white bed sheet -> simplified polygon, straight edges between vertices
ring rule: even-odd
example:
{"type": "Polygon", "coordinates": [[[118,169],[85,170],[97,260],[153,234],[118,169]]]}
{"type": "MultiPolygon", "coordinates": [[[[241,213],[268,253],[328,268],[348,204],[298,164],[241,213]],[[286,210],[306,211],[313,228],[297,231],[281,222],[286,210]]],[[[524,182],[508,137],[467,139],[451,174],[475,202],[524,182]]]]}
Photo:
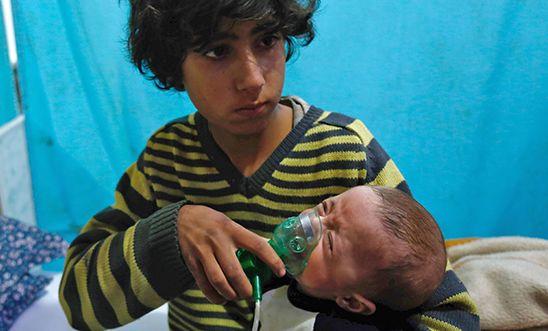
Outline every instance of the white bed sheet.
{"type": "MultiPolygon", "coordinates": [[[[57,294],[61,277],[61,273],[55,274],[51,283],[47,286],[45,295],[40,298],[31,305],[16,321],[10,331],[54,330],[58,331],[75,330],[68,325],[65,317],[59,302],[57,294]]],[[[157,331],[168,330],[167,319],[167,304],[166,304],[135,321],[129,324],[116,329],[126,331],[145,331],[153,330],[157,331]]]]}

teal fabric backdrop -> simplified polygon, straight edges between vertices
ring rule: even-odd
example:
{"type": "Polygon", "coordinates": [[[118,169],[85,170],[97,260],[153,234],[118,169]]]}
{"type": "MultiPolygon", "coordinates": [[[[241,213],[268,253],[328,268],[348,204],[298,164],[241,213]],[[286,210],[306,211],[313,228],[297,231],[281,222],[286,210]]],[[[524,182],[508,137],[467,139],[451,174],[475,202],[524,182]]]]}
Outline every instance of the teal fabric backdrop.
{"type": "MultiPolygon", "coordinates": [[[[315,105],[361,118],[393,157],[408,180],[414,194],[437,218],[447,238],[474,236],[521,235],[548,238],[548,9],[548,1],[509,1],[402,1],[324,0],[317,16],[318,38],[289,63],[285,93],[300,95],[315,105]]],[[[37,218],[40,227],[64,233],[69,240],[91,215],[110,203],[117,179],[141,151],[148,136],[164,122],[195,110],[184,94],[161,92],[138,74],[128,61],[124,42],[127,1],[13,0],[21,70],[37,218]]],[[[2,89],[7,69],[1,61],[2,89]]],[[[6,112],[2,93],[2,113],[6,112]]]]}
{"type": "MultiPolygon", "coordinates": [[[[6,43],[5,30],[2,15],[0,15],[0,126],[1,126],[16,116],[17,109],[15,94],[14,82],[8,55],[8,51],[6,43]]],[[[0,6],[0,14],[2,10],[0,6]]]]}

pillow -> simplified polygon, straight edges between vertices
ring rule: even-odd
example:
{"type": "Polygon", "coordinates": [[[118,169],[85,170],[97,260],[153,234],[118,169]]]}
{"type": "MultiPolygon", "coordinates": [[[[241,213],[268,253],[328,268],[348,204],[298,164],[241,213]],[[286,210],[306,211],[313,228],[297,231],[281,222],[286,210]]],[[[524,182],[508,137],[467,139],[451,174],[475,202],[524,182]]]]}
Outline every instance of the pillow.
{"type": "Polygon", "coordinates": [[[42,290],[52,279],[43,275],[33,275],[31,270],[42,264],[64,256],[69,244],[60,236],[42,230],[34,226],[28,225],[16,220],[9,218],[0,215],[0,330],[7,330],[19,315],[39,297],[42,290]]]}
{"type": "Polygon", "coordinates": [[[8,330],[16,320],[36,299],[40,297],[44,289],[51,282],[51,277],[40,275],[25,274],[20,277],[18,282],[6,291],[0,294],[0,330],[8,330]]]}

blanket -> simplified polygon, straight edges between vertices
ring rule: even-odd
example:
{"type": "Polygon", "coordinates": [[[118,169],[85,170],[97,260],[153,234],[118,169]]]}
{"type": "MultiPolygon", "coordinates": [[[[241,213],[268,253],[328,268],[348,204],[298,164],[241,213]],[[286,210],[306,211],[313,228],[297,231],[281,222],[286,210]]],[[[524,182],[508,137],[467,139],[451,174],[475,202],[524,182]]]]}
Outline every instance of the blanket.
{"type": "Polygon", "coordinates": [[[454,270],[467,288],[478,306],[482,330],[524,330],[528,329],[543,330],[548,329],[548,240],[522,237],[496,237],[475,240],[464,244],[449,247],[447,251],[454,270]]]}

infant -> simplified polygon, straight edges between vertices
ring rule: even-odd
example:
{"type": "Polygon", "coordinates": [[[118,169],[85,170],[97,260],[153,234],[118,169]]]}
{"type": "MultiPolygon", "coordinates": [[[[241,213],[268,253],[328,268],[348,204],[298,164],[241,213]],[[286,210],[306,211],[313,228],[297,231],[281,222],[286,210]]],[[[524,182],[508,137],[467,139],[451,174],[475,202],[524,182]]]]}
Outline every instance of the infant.
{"type": "Polygon", "coordinates": [[[314,208],[322,218],[323,232],[321,240],[313,251],[303,272],[296,277],[298,288],[303,293],[316,298],[334,300],[338,306],[347,311],[370,316],[375,312],[377,304],[399,311],[408,310],[419,306],[429,298],[442,282],[446,266],[446,253],[442,234],[435,220],[425,208],[410,196],[396,189],[382,186],[359,186],[327,199],[314,208]]]}

